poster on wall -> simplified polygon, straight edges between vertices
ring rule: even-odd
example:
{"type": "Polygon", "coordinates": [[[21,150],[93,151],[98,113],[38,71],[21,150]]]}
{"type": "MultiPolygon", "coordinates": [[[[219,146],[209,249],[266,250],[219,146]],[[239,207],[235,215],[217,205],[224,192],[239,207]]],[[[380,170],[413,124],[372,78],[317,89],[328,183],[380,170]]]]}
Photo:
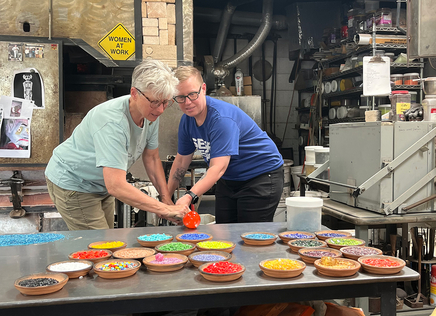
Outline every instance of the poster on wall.
{"type": "Polygon", "coordinates": [[[12,85],[12,96],[17,98],[21,98],[26,100],[33,101],[34,107],[36,109],[45,109],[45,103],[44,86],[43,82],[42,77],[38,71],[34,68],[27,68],[22,70],[16,71],[14,73],[14,77],[12,85]]]}
{"type": "Polygon", "coordinates": [[[0,137],[0,157],[11,158],[30,158],[31,146],[30,132],[32,113],[34,106],[32,102],[28,100],[10,97],[11,96],[0,96],[0,110],[2,118],[1,120],[0,137]]]}
{"type": "Polygon", "coordinates": [[[8,46],[8,61],[23,61],[23,44],[21,43],[10,43],[8,46]]]}
{"type": "Polygon", "coordinates": [[[25,44],[24,49],[24,54],[26,58],[44,58],[44,45],[29,44],[25,44]]]}

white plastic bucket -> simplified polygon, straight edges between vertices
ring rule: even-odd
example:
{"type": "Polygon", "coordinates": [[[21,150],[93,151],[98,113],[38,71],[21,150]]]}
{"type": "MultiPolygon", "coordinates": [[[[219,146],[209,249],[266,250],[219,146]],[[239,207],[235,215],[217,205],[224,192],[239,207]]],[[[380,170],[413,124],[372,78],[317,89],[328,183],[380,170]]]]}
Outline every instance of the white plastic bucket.
{"type": "Polygon", "coordinates": [[[322,198],[308,197],[292,197],[286,198],[287,212],[287,226],[288,230],[294,231],[302,231],[313,232],[321,230],[321,218],[323,202],[322,198]]]}
{"type": "Polygon", "coordinates": [[[314,164],[315,162],[315,152],[314,150],[318,148],[323,148],[323,146],[305,146],[305,150],[306,158],[305,160],[306,164],[314,164]]]}

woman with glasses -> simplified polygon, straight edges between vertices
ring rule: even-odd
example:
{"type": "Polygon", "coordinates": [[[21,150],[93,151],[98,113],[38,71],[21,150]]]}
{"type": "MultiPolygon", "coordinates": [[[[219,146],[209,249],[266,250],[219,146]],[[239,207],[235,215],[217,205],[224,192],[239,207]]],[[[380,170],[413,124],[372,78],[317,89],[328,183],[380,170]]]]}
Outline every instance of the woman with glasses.
{"type": "Polygon", "coordinates": [[[180,82],[177,88],[179,94],[173,98],[184,113],[180,122],[178,134],[178,152],[171,168],[168,185],[171,195],[183,179],[195,151],[199,151],[209,166],[206,175],[193,186],[190,191],[178,200],[176,205],[188,205],[197,201],[199,196],[205,193],[216,183],[215,196],[215,214],[217,223],[249,222],[263,222],[272,221],[283,190],[284,180],[283,161],[282,157],[273,141],[257,125],[247,114],[234,105],[205,95],[206,86],[199,71],[195,67],[182,66],[177,69],[175,73],[180,82]]]}
{"type": "Polygon", "coordinates": [[[187,206],[173,204],[168,190],[158,149],[159,117],[167,107],[171,98],[176,92],[177,79],[169,67],[158,61],[147,59],[135,68],[132,75],[131,94],[106,101],[90,110],[68,139],[54,150],[45,172],[49,193],[56,207],[70,230],[103,229],[113,228],[114,224],[115,198],[138,209],[155,213],[161,217],[178,223],[189,210],[187,206]],[[159,193],[162,203],[141,192],[126,181],[126,172],[141,156],[148,176],[159,193]]]}

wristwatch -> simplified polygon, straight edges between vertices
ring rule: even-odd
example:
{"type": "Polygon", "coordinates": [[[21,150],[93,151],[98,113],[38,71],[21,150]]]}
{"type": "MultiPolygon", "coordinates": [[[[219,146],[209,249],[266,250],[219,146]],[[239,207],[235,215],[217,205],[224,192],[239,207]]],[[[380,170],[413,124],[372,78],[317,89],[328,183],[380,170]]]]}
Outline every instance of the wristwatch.
{"type": "Polygon", "coordinates": [[[186,195],[190,195],[192,198],[191,204],[193,204],[197,203],[199,198],[198,197],[196,194],[189,190],[184,194],[186,195]]]}

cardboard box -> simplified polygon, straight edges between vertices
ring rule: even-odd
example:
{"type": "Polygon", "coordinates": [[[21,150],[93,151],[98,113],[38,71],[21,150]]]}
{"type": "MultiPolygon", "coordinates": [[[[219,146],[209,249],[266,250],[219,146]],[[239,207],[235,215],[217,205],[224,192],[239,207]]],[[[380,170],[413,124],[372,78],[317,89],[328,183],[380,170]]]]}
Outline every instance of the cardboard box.
{"type": "Polygon", "coordinates": [[[251,76],[244,76],[243,79],[243,85],[245,86],[252,85],[252,80],[251,76]]]}
{"type": "Polygon", "coordinates": [[[232,94],[232,95],[236,96],[236,87],[235,86],[231,86],[230,85],[229,90],[232,94]]]}
{"type": "Polygon", "coordinates": [[[243,90],[243,94],[247,96],[251,96],[252,94],[252,86],[250,85],[244,85],[243,90]]]}

